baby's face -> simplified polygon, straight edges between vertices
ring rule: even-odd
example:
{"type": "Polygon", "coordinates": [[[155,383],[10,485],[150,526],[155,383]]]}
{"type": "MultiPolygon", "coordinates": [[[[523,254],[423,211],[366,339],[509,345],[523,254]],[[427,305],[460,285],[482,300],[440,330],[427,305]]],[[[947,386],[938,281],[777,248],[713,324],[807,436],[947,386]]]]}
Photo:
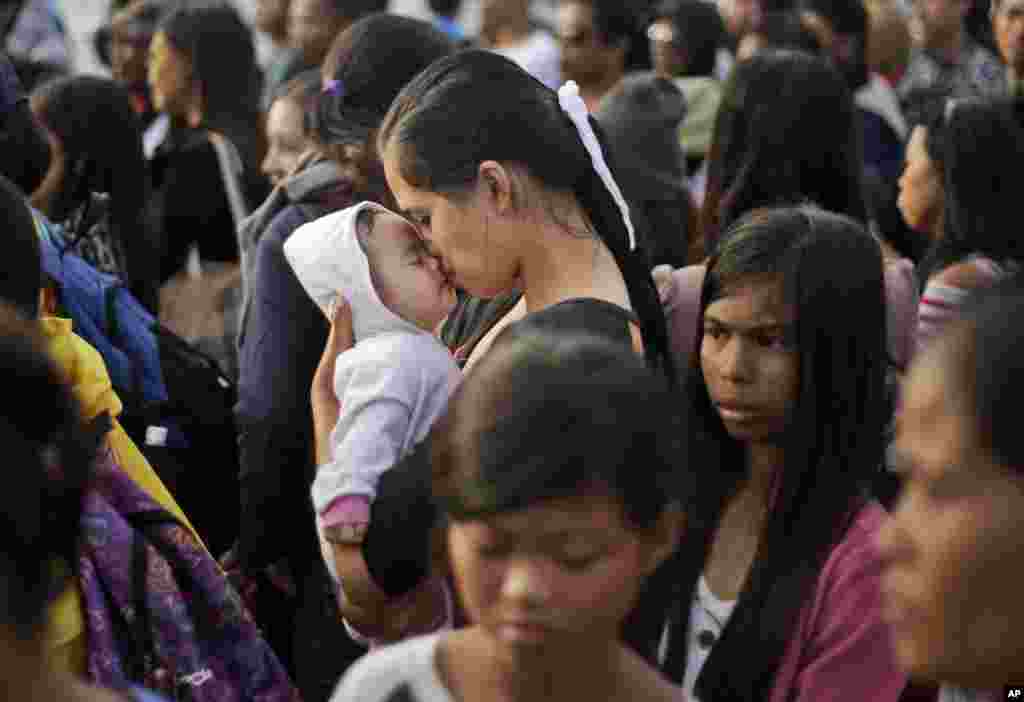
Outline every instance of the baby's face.
{"type": "Polygon", "coordinates": [[[357,224],[361,240],[365,242],[375,288],[384,305],[395,314],[427,331],[433,331],[452,310],[456,301],[455,291],[443,274],[436,259],[430,256],[413,226],[402,217],[381,208],[370,208],[361,213],[357,224]]]}

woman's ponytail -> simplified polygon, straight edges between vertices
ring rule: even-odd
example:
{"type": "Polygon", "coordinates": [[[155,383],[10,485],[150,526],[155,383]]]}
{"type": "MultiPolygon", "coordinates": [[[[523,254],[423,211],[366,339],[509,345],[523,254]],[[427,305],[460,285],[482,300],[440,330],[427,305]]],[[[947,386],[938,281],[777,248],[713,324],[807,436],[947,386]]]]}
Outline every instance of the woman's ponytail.
{"type": "Polygon", "coordinates": [[[575,82],[569,82],[558,91],[559,105],[568,118],[590,161],[590,165],[574,189],[591,223],[612,254],[623,276],[629,297],[639,321],[644,344],[645,357],[650,365],[661,370],[673,385],[676,381],[675,369],[669,349],[667,327],[659,295],[647,267],[647,259],[637,247],[637,237],[627,203],[614,177],[605,138],[599,124],[587,111],[575,82]]]}

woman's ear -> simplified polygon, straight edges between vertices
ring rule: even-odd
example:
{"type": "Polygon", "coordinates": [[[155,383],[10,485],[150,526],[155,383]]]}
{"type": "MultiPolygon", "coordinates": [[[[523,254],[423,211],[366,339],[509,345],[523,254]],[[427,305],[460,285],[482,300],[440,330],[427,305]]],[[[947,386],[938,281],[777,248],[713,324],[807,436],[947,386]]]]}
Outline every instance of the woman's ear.
{"type": "Polygon", "coordinates": [[[498,214],[508,214],[515,206],[512,173],[501,164],[495,161],[485,161],[480,164],[478,171],[479,185],[483,190],[485,196],[495,209],[498,214]]]}
{"type": "Polygon", "coordinates": [[[647,557],[647,562],[643,564],[645,577],[653,574],[676,550],[683,536],[685,528],[685,515],[680,506],[677,502],[672,502],[665,509],[656,523],[650,527],[647,538],[651,547],[647,557]]]}

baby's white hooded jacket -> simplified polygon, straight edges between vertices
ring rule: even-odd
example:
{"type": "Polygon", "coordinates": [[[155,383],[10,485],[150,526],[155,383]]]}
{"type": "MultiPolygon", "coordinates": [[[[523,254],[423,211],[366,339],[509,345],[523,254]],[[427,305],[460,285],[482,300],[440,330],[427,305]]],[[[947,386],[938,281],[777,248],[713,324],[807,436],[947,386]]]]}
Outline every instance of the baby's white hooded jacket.
{"type": "Polygon", "coordinates": [[[302,286],[326,315],[340,294],[348,301],[352,312],[355,345],[338,356],[333,383],[341,407],[339,420],[331,435],[331,461],[319,467],[312,489],[313,502],[318,516],[322,519],[341,496],[362,495],[373,500],[380,475],[393,466],[423,438],[447,406],[448,400],[462,376],[451,354],[436,337],[394,314],[382,303],[371,281],[369,261],[357,238],[357,218],[364,209],[378,205],[362,203],[299,227],[284,244],[284,253],[302,286]]]}

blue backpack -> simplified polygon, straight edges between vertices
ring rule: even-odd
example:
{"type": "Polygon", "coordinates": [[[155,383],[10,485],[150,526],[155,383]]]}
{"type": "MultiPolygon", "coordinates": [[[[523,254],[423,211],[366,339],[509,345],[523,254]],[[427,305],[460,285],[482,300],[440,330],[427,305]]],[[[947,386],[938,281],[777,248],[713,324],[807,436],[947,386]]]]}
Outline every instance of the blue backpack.
{"type": "Polygon", "coordinates": [[[119,421],[171,492],[214,554],[228,550],[237,536],[240,505],[238,478],[238,450],[233,410],[238,395],[235,384],[210,357],[159,324],[152,314],[138,302],[119,277],[99,272],[70,247],[60,228],[34,212],[45,272],[57,283],[62,311],[72,319],[75,331],[101,354],[124,409],[119,421]]]}
{"type": "Polygon", "coordinates": [[[40,213],[33,211],[42,251],[43,269],[61,288],[61,305],[74,323],[75,331],[101,354],[118,394],[127,406],[163,403],[169,399],[161,369],[159,343],[153,329],[158,322],[136,299],[118,277],[99,272],[69,248],[59,227],[45,219],[40,213]]]}

